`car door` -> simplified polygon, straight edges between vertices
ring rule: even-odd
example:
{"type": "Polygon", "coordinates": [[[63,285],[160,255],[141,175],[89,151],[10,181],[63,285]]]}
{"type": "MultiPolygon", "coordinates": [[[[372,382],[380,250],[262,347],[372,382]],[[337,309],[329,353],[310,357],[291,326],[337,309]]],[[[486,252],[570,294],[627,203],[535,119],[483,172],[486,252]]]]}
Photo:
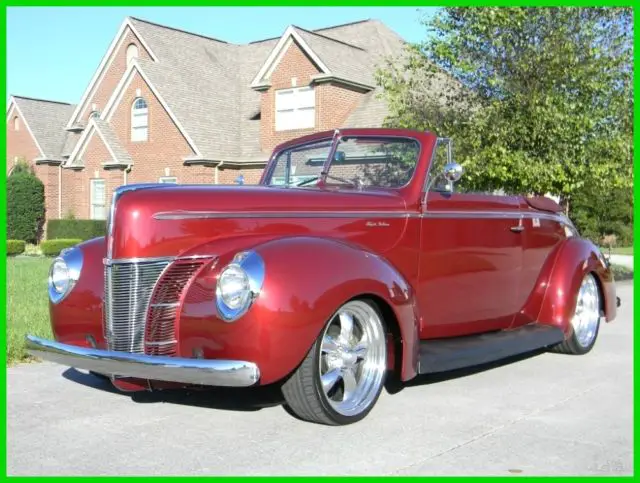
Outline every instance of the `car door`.
{"type": "MultiPolygon", "coordinates": [[[[522,223],[519,200],[515,197],[467,193],[453,193],[432,189],[427,194],[422,213],[419,272],[417,292],[421,319],[421,338],[441,338],[504,329],[510,326],[518,310],[518,292],[521,279],[523,242],[520,227],[522,223]]],[[[442,172],[436,163],[431,171],[442,172]]]]}

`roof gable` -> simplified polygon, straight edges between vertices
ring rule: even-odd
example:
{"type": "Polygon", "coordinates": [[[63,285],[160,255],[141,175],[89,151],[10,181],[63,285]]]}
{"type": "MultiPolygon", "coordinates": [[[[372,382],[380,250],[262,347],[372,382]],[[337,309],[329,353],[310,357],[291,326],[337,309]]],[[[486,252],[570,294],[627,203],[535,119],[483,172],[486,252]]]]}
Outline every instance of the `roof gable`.
{"type": "Polygon", "coordinates": [[[65,129],[72,130],[78,127],[74,124],[84,111],[87,103],[98,83],[99,84],[112,62],[114,57],[114,53],[118,51],[129,30],[138,39],[153,61],[157,61],[158,57],[137,30],[132,18],[126,17],[109,46],[98,67],[94,73],[77,106],[73,113],[69,119],[65,129]]]}
{"type": "Polygon", "coordinates": [[[11,103],[19,113],[24,123],[34,140],[41,154],[39,160],[58,161],[62,160],[62,152],[66,137],[65,132],[63,128],[75,106],[67,103],[37,99],[19,96],[12,96],[11,103]]]}

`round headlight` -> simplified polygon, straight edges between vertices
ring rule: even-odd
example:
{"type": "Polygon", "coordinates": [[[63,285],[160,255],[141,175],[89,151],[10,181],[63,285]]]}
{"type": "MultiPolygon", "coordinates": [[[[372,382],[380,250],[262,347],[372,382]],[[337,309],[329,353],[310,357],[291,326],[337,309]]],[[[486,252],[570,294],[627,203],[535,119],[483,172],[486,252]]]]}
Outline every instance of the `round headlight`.
{"type": "Polygon", "coordinates": [[[63,259],[56,259],[51,266],[49,278],[50,286],[59,294],[64,294],[69,288],[71,280],[69,274],[69,270],[67,264],[63,259]]]}
{"type": "Polygon", "coordinates": [[[50,268],[48,282],[48,290],[50,299],[52,303],[56,304],[63,300],[73,289],[79,279],[83,261],[82,249],[75,247],[62,251],[61,255],[54,260],[50,268]]]}
{"type": "Polygon", "coordinates": [[[250,307],[261,291],[264,280],[264,261],[255,251],[239,252],[228,266],[222,269],[218,277],[216,292],[216,304],[220,317],[227,322],[233,322],[242,316],[250,307]]]}
{"type": "Polygon", "coordinates": [[[227,307],[233,310],[236,310],[243,307],[251,294],[250,289],[248,276],[244,269],[238,265],[229,265],[221,272],[218,282],[218,286],[219,296],[227,307]]]}

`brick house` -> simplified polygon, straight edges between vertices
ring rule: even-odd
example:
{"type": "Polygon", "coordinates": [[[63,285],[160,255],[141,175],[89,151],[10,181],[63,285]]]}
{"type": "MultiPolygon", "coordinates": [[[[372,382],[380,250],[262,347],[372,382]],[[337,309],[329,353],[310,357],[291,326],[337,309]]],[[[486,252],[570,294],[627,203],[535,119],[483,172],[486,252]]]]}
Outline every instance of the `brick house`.
{"type": "Polygon", "coordinates": [[[231,184],[241,175],[245,183],[257,182],[275,144],[308,133],[341,127],[376,127],[382,124],[387,111],[374,80],[375,69],[385,57],[400,55],[405,41],[379,21],[368,20],[311,31],[290,25],[280,37],[238,45],[129,17],[122,24],[77,105],[12,96],[7,112],[7,174],[19,157],[29,161],[45,185],[47,219],[62,218],[72,213],[76,218],[104,219],[112,191],[121,184],[147,182],[231,184]]]}

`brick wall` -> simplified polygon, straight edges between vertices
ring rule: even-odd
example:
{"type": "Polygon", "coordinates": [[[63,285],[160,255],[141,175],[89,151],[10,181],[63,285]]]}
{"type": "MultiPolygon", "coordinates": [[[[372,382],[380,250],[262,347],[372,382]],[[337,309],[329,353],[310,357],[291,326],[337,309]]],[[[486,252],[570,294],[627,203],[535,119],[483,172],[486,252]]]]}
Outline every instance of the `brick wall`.
{"type": "Polygon", "coordinates": [[[79,120],[83,121],[86,125],[88,118],[93,109],[93,103],[98,111],[102,111],[122,77],[127,67],[126,60],[126,53],[127,47],[131,44],[135,44],[138,48],[138,57],[144,59],[150,59],[150,55],[139,40],[131,30],[127,27],[124,33],[124,38],[117,49],[112,52],[111,57],[107,64],[106,70],[103,74],[102,78],[99,77],[90,94],[85,102],[79,115],[79,120]]]}
{"type": "Polygon", "coordinates": [[[247,169],[220,169],[218,176],[218,184],[234,184],[237,177],[241,175],[244,177],[244,184],[258,184],[263,171],[263,168],[251,168],[247,169]]]}
{"type": "Polygon", "coordinates": [[[275,131],[275,90],[308,86],[311,82],[311,77],[321,72],[303,51],[296,42],[292,42],[271,75],[270,79],[271,87],[261,94],[261,149],[271,151],[278,144],[300,136],[341,127],[360,99],[363,93],[330,83],[320,84],[315,87],[316,109],[315,128],[280,131],[275,131]],[[296,85],[292,86],[292,78],[296,78],[296,85]]]}
{"type": "Polygon", "coordinates": [[[12,108],[8,116],[7,124],[6,153],[7,158],[6,169],[7,175],[14,166],[15,158],[23,158],[33,166],[33,160],[41,155],[33,138],[29,132],[22,118],[16,109],[12,108]],[[15,118],[18,118],[19,127],[17,131],[15,128],[15,118]]]}
{"type": "Polygon", "coordinates": [[[199,166],[187,167],[183,165],[183,158],[195,155],[195,153],[162,105],[155,96],[143,78],[137,72],[109,121],[122,146],[126,149],[134,161],[134,165],[129,176],[130,183],[158,181],[161,176],[176,176],[179,183],[214,183],[214,169],[199,166]],[[131,107],[134,101],[138,97],[138,93],[147,102],[149,119],[148,136],[147,141],[135,142],[131,141],[131,107]]]}

